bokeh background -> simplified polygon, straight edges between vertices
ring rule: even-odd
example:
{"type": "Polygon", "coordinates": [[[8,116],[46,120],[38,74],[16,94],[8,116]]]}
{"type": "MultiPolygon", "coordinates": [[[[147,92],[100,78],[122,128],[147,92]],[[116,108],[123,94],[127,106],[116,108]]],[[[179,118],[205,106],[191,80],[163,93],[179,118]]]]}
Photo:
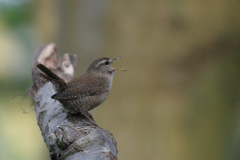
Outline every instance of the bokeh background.
{"type": "Polygon", "coordinates": [[[31,75],[31,67],[34,54],[39,46],[53,42],[56,43],[60,56],[66,53],[76,54],[78,58],[78,69],[76,75],[81,75],[92,61],[103,56],[114,58],[118,56],[125,57],[115,62],[114,67],[128,69],[128,72],[119,72],[115,74],[112,89],[109,97],[102,105],[91,111],[98,125],[112,132],[118,143],[119,160],[240,160],[240,36],[240,0],[207,0],[193,1],[161,0],[157,1],[129,0],[116,1],[104,0],[74,0],[70,1],[58,0],[0,0],[0,160],[49,160],[48,151],[37,125],[35,113],[29,97],[25,97],[32,82],[31,75]]]}

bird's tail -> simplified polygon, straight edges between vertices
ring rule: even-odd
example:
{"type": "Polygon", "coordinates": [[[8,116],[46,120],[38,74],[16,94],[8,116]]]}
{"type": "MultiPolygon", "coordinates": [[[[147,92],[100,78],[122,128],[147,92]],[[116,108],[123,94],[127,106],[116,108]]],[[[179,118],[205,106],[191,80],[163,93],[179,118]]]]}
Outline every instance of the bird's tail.
{"type": "Polygon", "coordinates": [[[59,92],[60,90],[65,88],[66,86],[66,84],[64,80],[59,77],[45,66],[42,64],[38,64],[37,67],[44,73],[40,73],[39,71],[38,75],[43,78],[49,81],[53,84],[54,87],[56,92],[59,92]]]}

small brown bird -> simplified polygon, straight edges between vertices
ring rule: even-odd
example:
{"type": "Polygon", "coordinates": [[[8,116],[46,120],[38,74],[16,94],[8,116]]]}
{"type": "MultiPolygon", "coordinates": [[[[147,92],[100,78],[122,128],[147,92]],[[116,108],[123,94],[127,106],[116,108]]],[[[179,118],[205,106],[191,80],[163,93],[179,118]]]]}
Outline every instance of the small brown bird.
{"type": "Polygon", "coordinates": [[[51,98],[57,100],[71,113],[81,113],[85,115],[93,124],[97,126],[95,122],[88,116],[87,116],[86,112],[96,107],[106,100],[109,94],[110,90],[112,86],[113,75],[117,70],[124,71],[124,69],[113,68],[111,65],[114,61],[122,57],[122,56],[114,59],[106,58],[101,58],[94,61],[89,66],[84,74],[78,77],[74,78],[67,83],[62,79],[55,74],[42,64],[38,64],[37,67],[44,73],[37,73],[42,77],[50,81],[53,85],[56,92],[51,98]]]}

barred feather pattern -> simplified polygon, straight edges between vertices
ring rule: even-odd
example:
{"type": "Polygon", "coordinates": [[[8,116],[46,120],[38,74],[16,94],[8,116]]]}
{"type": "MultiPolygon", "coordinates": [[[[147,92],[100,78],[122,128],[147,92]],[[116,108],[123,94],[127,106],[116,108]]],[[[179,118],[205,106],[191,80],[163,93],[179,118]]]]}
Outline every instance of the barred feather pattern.
{"type": "Polygon", "coordinates": [[[72,113],[80,113],[78,112],[84,113],[96,107],[102,103],[103,102],[104,102],[108,95],[111,88],[111,84],[106,82],[109,82],[109,79],[105,77],[91,77],[91,75],[83,75],[79,77],[78,77],[67,83],[67,87],[62,90],[54,95],[53,94],[52,98],[57,100],[62,103],[64,107],[70,111],[72,113]]]}
{"type": "Polygon", "coordinates": [[[102,103],[104,102],[108,95],[108,93],[106,92],[101,95],[89,96],[83,96],[77,99],[70,100],[66,100],[62,99],[58,101],[63,104],[68,111],[72,113],[86,113],[88,111],[93,109],[98,106],[102,103]],[[104,97],[106,98],[103,98],[104,97]]]}
{"type": "Polygon", "coordinates": [[[53,84],[55,91],[58,92],[66,87],[66,84],[64,80],[59,77],[46,67],[44,65],[40,64],[37,65],[37,66],[43,73],[38,73],[39,76],[49,81],[53,84]],[[44,72],[46,74],[43,74],[44,72]]]}
{"type": "Polygon", "coordinates": [[[84,75],[74,78],[66,83],[64,80],[59,77],[42,64],[38,64],[37,67],[44,73],[39,73],[39,77],[40,76],[50,81],[53,85],[57,93],[50,97],[59,101],[69,112],[74,113],[85,113],[90,110],[96,107],[105,101],[109,94],[112,84],[113,75],[115,71],[114,69],[113,71],[111,65],[109,65],[112,61],[106,64],[105,64],[110,58],[101,58],[91,63],[84,75]]]}

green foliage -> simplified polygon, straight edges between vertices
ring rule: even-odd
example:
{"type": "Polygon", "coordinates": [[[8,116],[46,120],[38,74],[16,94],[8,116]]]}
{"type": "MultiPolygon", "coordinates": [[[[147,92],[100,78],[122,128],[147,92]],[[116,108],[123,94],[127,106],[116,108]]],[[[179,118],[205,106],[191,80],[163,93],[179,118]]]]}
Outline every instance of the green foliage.
{"type": "Polygon", "coordinates": [[[34,6],[32,3],[28,2],[29,3],[20,4],[16,5],[12,5],[4,3],[0,3],[0,21],[3,22],[9,27],[13,28],[18,27],[25,24],[29,24],[32,22],[34,13],[34,6]]]}

